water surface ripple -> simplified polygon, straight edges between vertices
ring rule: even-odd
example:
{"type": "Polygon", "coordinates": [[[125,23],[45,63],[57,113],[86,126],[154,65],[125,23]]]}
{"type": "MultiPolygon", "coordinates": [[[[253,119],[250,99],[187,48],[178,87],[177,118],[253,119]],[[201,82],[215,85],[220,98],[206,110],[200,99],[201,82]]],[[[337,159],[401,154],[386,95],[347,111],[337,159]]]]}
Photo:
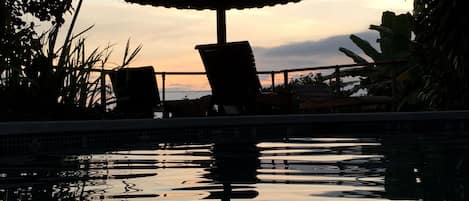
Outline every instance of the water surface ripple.
{"type": "Polygon", "coordinates": [[[333,200],[396,200],[467,200],[469,193],[467,188],[468,184],[467,140],[440,138],[431,138],[413,142],[409,142],[397,137],[393,139],[293,138],[272,141],[256,142],[201,144],[186,144],[152,143],[137,145],[125,150],[106,151],[102,152],[65,154],[56,153],[15,156],[0,158],[0,200],[127,200],[131,201],[144,200],[333,200]]]}

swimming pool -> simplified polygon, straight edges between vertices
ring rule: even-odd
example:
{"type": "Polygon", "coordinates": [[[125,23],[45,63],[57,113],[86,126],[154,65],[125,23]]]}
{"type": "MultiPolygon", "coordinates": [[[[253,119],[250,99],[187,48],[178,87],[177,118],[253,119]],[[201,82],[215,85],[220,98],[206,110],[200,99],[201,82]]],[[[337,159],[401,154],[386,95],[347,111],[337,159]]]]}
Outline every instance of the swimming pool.
{"type": "Polygon", "coordinates": [[[469,189],[468,137],[455,133],[434,133],[427,137],[402,133],[387,138],[325,138],[293,137],[263,140],[245,140],[239,141],[221,140],[195,143],[151,141],[113,149],[96,149],[85,151],[59,153],[55,152],[10,156],[1,156],[0,161],[0,200],[201,200],[386,200],[468,200],[469,189]]]}

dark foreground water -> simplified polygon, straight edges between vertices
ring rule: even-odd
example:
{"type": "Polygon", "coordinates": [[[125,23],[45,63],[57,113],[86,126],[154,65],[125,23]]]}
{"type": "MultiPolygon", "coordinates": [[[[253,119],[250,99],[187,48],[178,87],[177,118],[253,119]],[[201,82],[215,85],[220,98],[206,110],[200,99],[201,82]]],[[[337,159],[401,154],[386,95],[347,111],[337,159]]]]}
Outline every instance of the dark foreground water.
{"type": "Polygon", "coordinates": [[[151,143],[136,145],[126,149],[72,153],[56,153],[0,157],[0,200],[127,200],[131,201],[144,200],[342,200],[469,200],[469,175],[468,140],[462,137],[458,138],[441,136],[413,139],[403,136],[384,139],[290,138],[260,142],[189,144],[151,143]]]}

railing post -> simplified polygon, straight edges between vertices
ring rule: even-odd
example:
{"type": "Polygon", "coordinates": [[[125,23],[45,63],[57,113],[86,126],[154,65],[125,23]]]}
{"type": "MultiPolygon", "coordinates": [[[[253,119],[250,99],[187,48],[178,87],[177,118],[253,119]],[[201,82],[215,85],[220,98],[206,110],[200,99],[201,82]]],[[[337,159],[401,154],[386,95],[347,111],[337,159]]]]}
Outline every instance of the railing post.
{"type": "Polygon", "coordinates": [[[396,81],[395,77],[396,77],[395,69],[393,68],[391,68],[392,84],[392,92],[391,96],[392,100],[392,111],[395,112],[397,111],[396,103],[396,99],[395,94],[396,96],[396,83],[397,85],[396,81]]]}
{"type": "Polygon", "coordinates": [[[164,104],[166,99],[165,98],[165,87],[166,73],[164,72],[162,72],[162,102],[164,106],[164,104]]]}
{"type": "Polygon", "coordinates": [[[104,69],[102,69],[101,72],[100,76],[101,80],[100,93],[101,91],[101,106],[104,112],[106,112],[106,106],[107,108],[106,101],[106,75],[104,69]]]}
{"type": "Polygon", "coordinates": [[[283,73],[284,77],[284,85],[286,89],[288,86],[288,71],[284,71],[283,73]]]}
{"type": "Polygon", "coordinates": [[[272,92],[275,92],[275,73],[273,70],[271,73],[272,87],[272,92]]]}
{"type": "Polygon", "coordinates": [[[341,90],[340,75],[340,69],[341,68],[337,67],[335,69],[336,86],[336,95],[339,96],[340,96],[341,90]]]}

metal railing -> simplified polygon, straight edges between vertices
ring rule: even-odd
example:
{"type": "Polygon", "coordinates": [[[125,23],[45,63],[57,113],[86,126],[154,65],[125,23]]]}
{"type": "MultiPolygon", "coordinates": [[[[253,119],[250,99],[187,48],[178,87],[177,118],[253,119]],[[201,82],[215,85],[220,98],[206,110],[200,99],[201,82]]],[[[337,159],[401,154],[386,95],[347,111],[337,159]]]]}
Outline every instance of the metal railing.
{"type": "MultiPolygon", "coordinates": [[[[405,60],[393,60],[395,61],[375,62],[372,63],[354,64],[332,65],[326,66],[309,67],[301,68],[297,68],[287,69],[272,71],[257,71],[257,75],[270,75],[271,79],[271,87],[273,92],[275,92],[275,76],[279,74],[283,75],[283,85],[287,85],[289,82],[289,75],[290,73],[310,71],[327,70],[334,70],[333,75],[335,75],[331,79],[335,79],[335,89],[336,93],[340,93],[341,89],[341,70],[346,69],[361,67],[374,66],[379,65],[402,64],[408,62],[405,60]]],[[[166,100],[166,80],[167,76],[190,75],[206,75],[206,72],[155,72],[155,75],[161,76],[162,88],[162,99],[163,105],[166,100]]],[[[92,71],[100,73],[101,80],[101,103],[104,108],[106,107],[106,75],[112,72],[114,70],[98,69],[92,69],[92,71]]],[[[396,88],[394,78],[392,84],[392,96],[394,99],[395,88],[396,88]]]]}

